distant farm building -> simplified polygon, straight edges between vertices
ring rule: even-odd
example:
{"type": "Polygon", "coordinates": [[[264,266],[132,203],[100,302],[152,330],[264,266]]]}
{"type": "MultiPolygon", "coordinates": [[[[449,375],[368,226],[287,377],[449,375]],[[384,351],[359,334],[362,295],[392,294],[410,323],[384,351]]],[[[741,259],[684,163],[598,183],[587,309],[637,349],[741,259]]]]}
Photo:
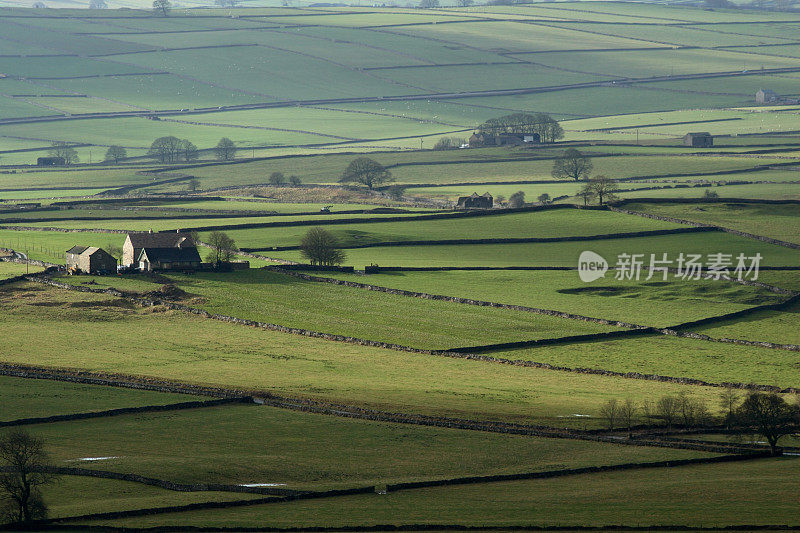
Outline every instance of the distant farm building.
{"type": "Polygon", "coordinates": [[[774,91],[768,90],[760,89],[756,92],[755,97],[756,103],[763,104],[776,102],[778,99],[778,95],[774,91]]]}
{"type": "Polygon", "coordinates": [[[179,232],[173,233],[153,233],[152,231],[147,233],[129,233],[126,238],[123,249],[122,265],[126,267],[135,267],[139,266],[139,258],[143,249],[147,248],[152,251],[156,249],[193,249],[195,254],[197,254],[196,245],[188,234],[179,232]]]}
{"type": "Polygon", "coordinates": [[[457,205],[457,208],[462,209],[491,209],[493,206],[493,197],[487,192],[482,195],[475,193],[469,196],[459,197],[457,205]]]}
{"type": "Polygon", "coordinates": [[[685,146],[705,148],[706,147],[713,147],[713,137],[710,133],[706,132],[696,132],[694,133],[687,133],[683,138],[683,143],[685,146]]]}
{"type": "Polygon", "coordinates": [[[138,258],[138,263],[139,269],[143,271],[164,270],[198,269],[201,265],[201,258],[195,246],[181,248],[177,247],[167,248],[151,248],[147,247],[143,248],[138,258]]]}
{"type": "Polygon", "coordinates": [[[74,246],[66,252],[66,264],[67,270],[73,272],[75,271],[88,274],[99,273],[111,273],[116,272],[117,260],[103,249],[96,247],[74,246]]]}
{"type": "Polygon", "coordinates": [[[65,166],[65,159],[61,157],[38,157],[37,160],[37,166],[65,166]]]}
{"type": "Polygon", "coordinates": [[[494,135],[487,133],[475,133],[469,138],[468,143],[470,148],[493,146],[518,146],[530,143],[540,143],[540,137],[538,133],[524,134],[504,134],[494,135]]]}
{"type": "Polygon", "coordinates": [[[757,104],[767,104],[790,105],[795,105],[800,103],[800,99],[781,96],[770,90],[760,89],[755,93],[755,100],[757,104]]]}

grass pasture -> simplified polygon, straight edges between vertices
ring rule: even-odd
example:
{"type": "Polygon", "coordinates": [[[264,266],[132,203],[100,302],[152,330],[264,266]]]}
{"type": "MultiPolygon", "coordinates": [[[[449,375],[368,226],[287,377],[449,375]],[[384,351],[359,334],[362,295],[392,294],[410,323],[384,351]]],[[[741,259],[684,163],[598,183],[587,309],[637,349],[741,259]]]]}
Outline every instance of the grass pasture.
{"type": "Polygon", "coordinates": [[[767,515],[774,521],[789,524],[798,524],[789,486],[785,482],[800,466],[797,460],[786,458],[720,465],[690,466],[652,471],[602,473],[544,480],[505,482],[403,491],[382,496],[370,495],[306,502],[297,502],[279,506],[257,506],[221,513],[214,511],[197,511],[163,516],[106,522],[115,526],[149,524],[171,524],[185,526],[191,524],[249,527],[266,524],[275,527],[311,527],[322,524],[341,526],[407,523],[464,524],[495,524],[511,528],[530,524],[559,526],[588,525],[592,526],[661,524],[682,525],[696,524],[701,516],[705,526],[734,526],[759,522],[767,515]]]}
{"type": "Polygon", "coordinates": [[[611,396],[638,400],[686,390],[706,399],[715,398],[716,390],[675,384],[559,372],[392,351],[255,329],[160,309],[138,309],[111,297],[51,289],[32,284],[3,287],[0,303],[0,326],[6,334],[2,357],[5,362],[150,376],[201,384],[252,389],[393,411],[567,426],[595,426],[600,420],[573,416],[577,413],[597,416],[601,404],[611,396]],[[64,352],[64,344],[83,343],[84,350],[64,352]],[[26,338],[39,338],[34,350],[26,338]],[[150,347],[145,353],[137,348],[144,343],[150,347]]]}
{"type": "MultiPolygon", "coordinates": [[[[94,462],[93,467],[119,472],[137,472],[143,475],[185,483],[212,482],[234,484],[274,483],[289,489],[320,490],[433,479],[454,476],[510,473],[623,462],[640,450],[613,444],[536,438],[452,429],[364,421],[250,405],[242,405],[87,420],[34,426],[31,430],[54,443],[53,456],[60,463],[74,463],[76,457],[113,457],[107,460],[94,462]],[[190,442],[175,441],[171,435],[194,435],[190,442]],[[381,459],[388,454],[395,456],[392,465],[381,459]],[[499,455],[493,451],[499,448],[509,453],[499,455]]],[[[643,460],[708,456],[702,452],[646,448],[640,451],[643,460]]]]}

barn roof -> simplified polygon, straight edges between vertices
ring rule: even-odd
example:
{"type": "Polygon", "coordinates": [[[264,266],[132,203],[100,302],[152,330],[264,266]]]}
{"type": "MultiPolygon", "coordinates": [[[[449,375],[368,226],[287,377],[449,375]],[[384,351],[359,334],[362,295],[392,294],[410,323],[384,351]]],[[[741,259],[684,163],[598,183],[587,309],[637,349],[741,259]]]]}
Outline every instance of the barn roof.
{"type": "Polygon", "coordinates": [[[166,247],[162,248],[156,247],[145,247],[139,255],[138,261],[145,256],[150,263],[200,262],[202,262],[196,247],[176,248],[178,247],[166,247]]]}
{"type": "Polygon", "coordinates": [[[129,233],[128,236],[134,248],[163,248],[178,247],[189,238],[188,234],[182,233],[129,233]]]}
{"type": "Polygon", "coordinates": [[[84,246],[76,245],[66,251],[66,253],[73,254],[80,254],[84,252],[84,251],[88,249],[88,247],[84,246]]]}

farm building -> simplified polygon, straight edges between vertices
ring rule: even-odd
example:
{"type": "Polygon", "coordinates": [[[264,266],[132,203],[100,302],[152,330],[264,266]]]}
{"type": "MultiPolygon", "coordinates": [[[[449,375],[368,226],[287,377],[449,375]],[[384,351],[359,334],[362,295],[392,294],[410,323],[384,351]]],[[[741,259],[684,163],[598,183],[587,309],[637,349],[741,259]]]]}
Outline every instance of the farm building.
{"type": "Polygon", "coordinates": [[[37,166],[65,166],[65,159],[61,157],[38,157],[37,160],[37,166]]]}
{"type": "Polygon", "coordinates": [[[192,246],[190,247],[154,248],[144,247],[138,257],[139,269],[143,271],[179,269],[198,269],[201,265],[201,259],[196,247],[192,246]]]}
{"type": "Polygon", "coordinates": [[[112,256],[102,249],[97,247],[74,246],[66,251],[66,266],[68,271],[79,271],[85,273],[112,272],[116,272],[117,260],[112,256]]]}
{"type": "Polygon", "coordinates": [[[540,142],[540,137],[538,133],[524,134],[504,134],[494,135],[486,133],[475,133],[468,139],[469,147],[471,148],[489,146],[517,146],[529,143],[536,143],[540,142]]]}
{"type": "Polygon", "coordinates": [[[491,209],[493,206],[493,197],[487,192],[482,195],[475,193],[469,196],[459,197],[457,205],[457,208],[462,209],[491,209]]]}
{"type": "Polygon", "coordinates": [[[687,133],[683,138],[683,143],[685,146],[698,147],[713,147],[713,137],[710,133],[706,132],[696,132],[694,133],[687,133]]]}
{"type": "Polygon", "coordinates": [[[179,232],[173,233],[154,233],[152,231],[145,233],[129,233],[126,238],[123,247],[122,265],[128,267],[133,267],[137,266],[141,252],[144,248],[153,249],[192,249],[197,253],[196,246],[188,234],[179,232]]]}
{"type": "Polygon", "coordinates": [[[759,89],[755,95],[755,101],[760,104],[776,102],[779,98],[777,94],[774,91],[770,90],[759,89]]]}

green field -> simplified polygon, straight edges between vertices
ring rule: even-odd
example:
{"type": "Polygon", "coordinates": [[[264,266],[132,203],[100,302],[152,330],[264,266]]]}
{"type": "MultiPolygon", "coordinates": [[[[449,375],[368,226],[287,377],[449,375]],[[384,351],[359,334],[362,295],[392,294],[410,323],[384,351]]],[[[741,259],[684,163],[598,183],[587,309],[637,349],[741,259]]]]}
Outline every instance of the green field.
{"type": "Polygon", "coordinates": [[[107,460],[81,463],[90,467],[119,472],[136,472],[143,475],[185,483],[209,482],[235,484],[274,483],[289,489],[320,490],[442,478],[453,476],[499,474],[627,462],[634,455],[646,461],[710,455],[691,451],[632,447],[603,443],[541,438],[356,420],[251,405],[247,406],[228,406],[144,415],[134,415],[32,426],[31,431],[53,442],[52,455],[59,464],[74,463],[77,457],[112,457],[107,460]],[[176,441],[168,435],[194,435],[190,442],[176,441]],[[381,459],[390,454],[395,457],[390,466],[381,459]],[[494,451],[499,448],[507,452],[499,457],[494,451]]]}
{"type": "Polygon", "coordinates": [[[202,384],[260,390],[394,411],[540,423],[555,425],[596,424],[593,419],[575,418],[574,413],[595,414],[610,396],[640,400],[686,390],[705,398],[716,398],[717,390],[699,387],[523,368],[372,348],[244,327],[161,309],[137,309],[122,301],[105,296],[43,288],[37,284],[4,288],[0,324],[6,334],[2,358],[7,362],[151,376],[202,384]],[[81,342],[85,349],[64,353],[63,345],[81,342]],[[33,351],[26,338],[39,338],[33,351]],[[139,348],[144,342],[149,348],[144,352],[139,348]]]}
{"type": "MultiPolygon", "coordinates": [[[[645,254],[645,260],[649,261],[650,254],[656,254],[659,258],[665,253],[674,260],[681,253],[729,253],[735,256],[741,252],[750,257],[759,252],[762,256],[761,266],[797,266],[800,259],[796,250],[781,247],[720,232],[642,237],[588,241],[544,243],[464,245],[396,246],[347,250],[346,264],[355,265],[360,268],[373,263],[383,266],[489,266],[500,267],[523,266],[562,266],[575,267],[580,253],[585,250],[591,250],[603,255],[610,264],[615,263],[619,254],[645,254]]],[[[270,256],[298,261],[302,260],[298,251],[270,252],[270,256]]]]}
{"type": "MultiPolygon", "coordinates": [[[[47,8],[30,8],[34,1],[7,0],[0,12],[0,247],[60,266],[71,246],[118,247],[128,232],[221,228],[242,248],[255,250],[250,269],[99,276],[50,275],[74,288],[121,289],[126,297],[58,288],[28,280],[0,285],[0,362],[142,382],[155,381],[224,388],[257,399],[280,397],[297,410],[246,404],[129,414],[20,426],[43,439],[56,465],[99,469],[182,482],[248,484],[315,490],[709,456],[709,452],[630,444],[624,431],[593,441],[580,431],[604,429],[607,401],[632,402],[642,438],[659,439],[669,422],[654,406],[670,395],[683,409],[676,427],[700,404],[716,419],[689,438],[737,443],[737,437],[713,433],[722,425],[724,390],[694,380],[800,388],[797,351],[714,339],[800,344],[797,306],[724,320],[721,316],[783,301],[800,289],[798,250],[719,230],[601,239],[596,236],[680,229],[687,225],[585,206],[578,193],[587,183],[553,178],[553,164],[571,147],[592,158],[592,173],[616,180],[625,210],[710,224],[800,245],[797,205],[737,200],[800,200],[800,57],[798,0],[727,4],[578,1],[440,6],[312,4],[311,0],[249,0],[234,7],[189,0],[158,17],[150,0],[115,0],[105,9],[85,9],[89,1],[45,0],[47,8]],[[357,271],[310,273],[387,288],[371,290],[313,281],[274,269],[275,259],[306,262],[296,247],[314,226],[330,230],[357,271]],[[557,142],[467,148],[463,143],[488,120],[520,113],[550,115],[565,131],[557,142]],[[760,256],[759,285],[647,272],[664,254],[673,268],[681,254],[699,254],[705,272],[717,254],[760,256]],[[357,409],[571,429],[569,440],[350,418],[357,409]],[[481,304],[485,301],[660,328],[708,319],[694,330],[711,340],[633,331],[595,321],[481,304]],[[394,180],[374,189],[339,182],[347,165],[365,155],[389,169],[394,180]],[[193,143],[199,151],[165,163],[147,153],[155,139],[166,135],[193,143]],[[600,254],[611,268],[593,282],[582,282],[575,267],[586,250],[600,254]],[[494,211],[452,217],[459,196],[493,194],[494,211]],[[67,167],[36,166],[58,141],[72,145],[79,159],[67,167]],[[528,207],[546,193],[558,203],[555,209],[504,212],[509,196],[524,191],[528,207]],[[481,301],[472,304],[390,293],[391,288],[481,301]],[[685,146],[687,132],[710,132],[713,147],[685,146]],[[238,149],[230,161],[213,149],[224,136],[238,149]],[[128,154],[118,164],[103,161],[109,146],[123,146],[128,154]],[[364,275],[365,265],[427,268],[364,275]],[[617,271],[627,254],[641,254],[641,270],[617,271]],[[271,325],[263,329],[203,314],[225,315],[271,325]],[[274,172],[301,180],[290,186],[269,185],[274,172]],[[552,242],[476,243],[481,239],[548,239],[552,242]],[[757,104],[757,90],[775,91],[776,99],[757,104]],[[169,310],[165,298],[201,311],[169,310]],[[324,413],[301,412],[306,402],[325,406],[324,413]],[[462,149],[434,149],[445,136],[462,149]],[[163,302],[139,307],[130,296],[163,302]],[[528,341],[590,336],[535,345],[528,341]],[[647,374],[679,378],[659,382],[647,374]]],[[[320,528],[429,529],[433,526],[508,528],[605,526],[644,528],[797,526],[796,459],[786,458],[475,484],[225,508],[213,503],[257,497],[241,492],[178,492],[130,482],[67,475],[43,492],[52,518],[206,502],[204,510],[67,524],[135,528],[320,528]]],[[[187,401],[205,397],[0,375],[0,421],[187,401]]],[[[0,261],[0,280],[42,268],[0,261]]]]}
{"type": "Polygon", "coordinates": [[[0,377],[0,394],[3,400],[0,404],[0,419],[7,421],[16,419],[98,411],[117,408],[167,404],[197,400],[197,397],[179,394],[163,393],[116,388],[41,380],[30,380],[12,377],[0,377]]]}
{"type": "MultiPolygon", "coordinates": [[[[290,327],[427,349],[447,349],[469,346],[558,337],[611,330],[616,328],[596,324],[522,312],[460,305],[447,302],[411,299],[407,297],[304,281],[294,277],[268,271],[252,270],[226,274],[200,273],[189,276],[171,274],[168,279],[192,296],[184,303],[214,313],[290,327]]],[[[125,279],[110,282],[118,289],[127,290],[125,279]]],[[[68,277],[66,281],[80,284],[80,277],[68,277]]]]}
{"type": "Polygon", "coordinates": [[[665,283],[657,274],[654,280],[628,281],[620,281],[611,276],[601,282],[588,285],[580,280],[576,271],[444,271],[440,272],[390,272],[365,276],[360,274],[320,273],[319,275],[386,287],[516,305],[541,308],[659,327],[663,327],[740,310],[752,306],[778,301],[786,297],[753,287],[713,281],[687,281],[671,279],[665,283]]]}
{"type": "Polygon", "coordinates": [[[650,214],[684,219],[714,225],[794,243],[800,244],[800,221],[797,217],[800,213],[800,207],[795,205],[743,204],[730,203],[722,204],[687,205],[673,204],[635,204],[626,204],[625,208],[634,211],[639,211],[650,214]]]}
{"type": "Polygon", "coordinates": [[[169,524],[186,526],[193,524],[250,527],[266,524],[277,527],[309,527],[323,524],[358,525],[434,523],[443,524],[488,524],[512,527],[532,524],[566,526],[577,525],[626,525],[634,527],[655,524],[685,525],[730,526],[759,523],[767,519],[772,522],[796,525],[797,519],[787,478],[798,472],[800,465],[797,460],[788,458],[719,465],[690,466],[653,471],[603,473],[552,479],[470,485],[402,491],[381,496],[366,495],[307,502],[247,507],[230,512],[199,511],[111,522],[115,526],[169,524]]]}

